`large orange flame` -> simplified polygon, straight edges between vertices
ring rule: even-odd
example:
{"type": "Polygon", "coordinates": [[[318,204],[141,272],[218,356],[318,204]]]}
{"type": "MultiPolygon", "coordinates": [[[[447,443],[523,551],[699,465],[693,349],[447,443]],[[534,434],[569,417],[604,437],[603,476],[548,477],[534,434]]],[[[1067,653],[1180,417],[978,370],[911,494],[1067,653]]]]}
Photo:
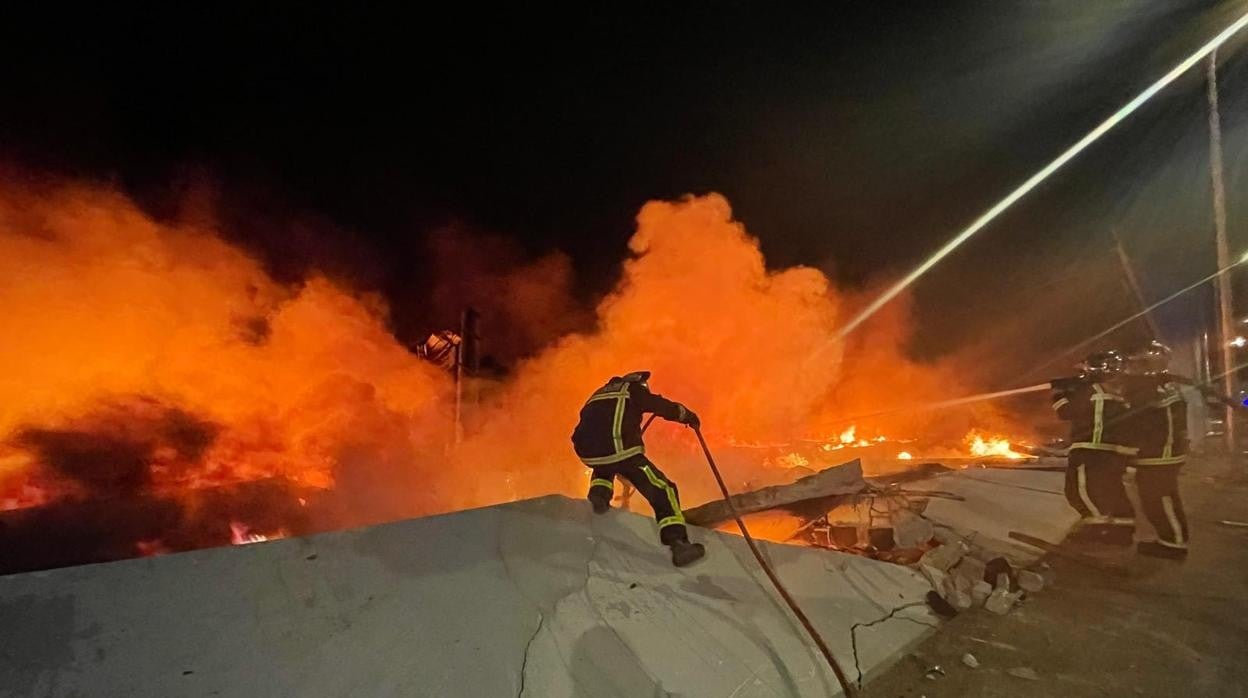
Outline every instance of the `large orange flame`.
{"type": "MultiPolygon", "coordinates": [[[[697,409],[713,444],[784,443],[845,430],[844,417],[897,406],[910,394],[945,394],[960,389],[950,370],[907,361],[904,303],[881,314],[848,344],[835,338],[848,301],[819,270],[801,267],[769,271],[757,244],[718,195],[647,204],[641,211],[619,285],[597,305],[595,332],[563,335],[520,363],[507,381],[475,383],[462,442],[452,448],[453,378],[403,347],[387,329],[387,308],[379,298],[315,275],[294,286],[274,282],[255,260],[202,226],[157,224],[115,192],[76,184],[38,193],[0,185],[0,360],[0,507],[10,508],[70,497],[91,497],[102,487],[176,493],[208,485],[275,477],[335,493],[334,525],[422,514],[553,492],[581,496],[585,475],[570,450],[569,436],[583,399],[608,377],[637,369],[653,370],[652,388],[697,409]]],[[[654,459],[681,483],[687,502],[714,496],[693,440],[673,425],[659,424],[647,436],[654,459]]],[[[870,433],[913,433],[931,422],[906,415],[870,421],[870,433]]],[[[743,483],[759,476],[763,458],[725,455],[725,467],[743,483]]],[[[532,273],[567,287],[566,264],[534,265],[532,273]]],[[[960,431],[993,415],[982,412],[950,421],[960,431]]],[[[569,304],[535,292],[527,297],[565,312],[569,304]]],[[[785,464],[797,465],[808,457],[796,453],[785,464]]]]}

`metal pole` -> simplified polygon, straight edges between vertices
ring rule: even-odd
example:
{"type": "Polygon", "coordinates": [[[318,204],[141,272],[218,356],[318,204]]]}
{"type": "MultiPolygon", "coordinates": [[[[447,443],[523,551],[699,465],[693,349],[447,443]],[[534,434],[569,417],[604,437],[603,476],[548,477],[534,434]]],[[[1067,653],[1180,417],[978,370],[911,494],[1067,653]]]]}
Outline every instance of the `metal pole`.
{"type": "Polygon", "coordinates": [[[462,441],[463,432],[462,427],[463,377],[464,371],[464,342],[461,333],[461,339],[455,350],[455,394],[453,436],[453,446],[458,446],[462,441]]]}
{"type": "MultiPolygon", "coordinates": [[[[1218,269],[1225,268],[1231,264],[1227,234],[1227,229],[1220,121],[1216,69],[1217,54],[1216,49],[1208,56],[1207,73],[1208,117],[1210,133],[1210,162],[1215,230],[1215,241],[1218,269]]],[[[1233,335],[1232,307],[1233,303],[1230,275],[1219,276],[1217,286],[1220,351],[1224,372],[1234,365],[1231,342],[1233,335]]],[[[1229,454],[1237,452],[1233,409],[1228,405],[1225,410],[1225,422],[1226,446],[1229,454]]],[[[1222,380],[1223,393],[1229,396],[1236,396],[1235,371],[1227,371],[1222,380]]]]}

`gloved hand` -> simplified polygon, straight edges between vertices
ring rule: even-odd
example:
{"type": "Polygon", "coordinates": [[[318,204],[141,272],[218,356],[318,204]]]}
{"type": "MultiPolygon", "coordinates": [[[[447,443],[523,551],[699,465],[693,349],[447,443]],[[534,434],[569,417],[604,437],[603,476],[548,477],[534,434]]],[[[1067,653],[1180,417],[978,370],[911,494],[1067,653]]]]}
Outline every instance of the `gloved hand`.
{"type": "Polygon", "coordinates": [[[685,415],[682,423],[696,430],[700,429],[700,420],[696,413],[685,406],[685,415]]]}

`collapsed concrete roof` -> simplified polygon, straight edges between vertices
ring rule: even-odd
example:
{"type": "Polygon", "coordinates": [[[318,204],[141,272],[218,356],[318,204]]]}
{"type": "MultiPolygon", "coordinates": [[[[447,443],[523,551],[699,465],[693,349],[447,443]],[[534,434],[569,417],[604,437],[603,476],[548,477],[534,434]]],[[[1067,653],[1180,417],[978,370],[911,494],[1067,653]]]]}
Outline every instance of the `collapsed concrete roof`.
{"type": "MultiPolygon", "coordinates": [[[[0,622],[13,640],[0,649],[0,685],[14,695],[249,696],[435,695],[440,696],[826,696],[838,693],[836,680],[773,592],[740,537],[695,528],[693,536],[708,545],[709,558],[689,569],[673,569],[649,519],[620,511],[596,518],[584,502],[552,497],[310,537],[0,577],[0,622]]],[[[761,543],[766,555],[851,675],[870,674],[917,641],[937,623],[923,602],[929,584],[909,568],[829,551],[761,543]]]]}

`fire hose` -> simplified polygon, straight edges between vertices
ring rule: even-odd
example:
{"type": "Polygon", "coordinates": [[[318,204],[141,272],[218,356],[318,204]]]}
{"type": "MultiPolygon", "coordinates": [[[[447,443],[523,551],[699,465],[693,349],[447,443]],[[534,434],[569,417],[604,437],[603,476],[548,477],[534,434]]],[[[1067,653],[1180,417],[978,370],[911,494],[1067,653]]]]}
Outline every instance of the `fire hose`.
{"type": "Polygon", "coordinates": [[[708,464],[723,495],[725,502],[752,554],[776,590],[807,632],[835,675],[846,697],[853,698],[858,694],[819,633],[763,557],[756,543],[732,501],[730,493],[715,462],[707,444],[699,428],[693,428],[708,464]]]}

